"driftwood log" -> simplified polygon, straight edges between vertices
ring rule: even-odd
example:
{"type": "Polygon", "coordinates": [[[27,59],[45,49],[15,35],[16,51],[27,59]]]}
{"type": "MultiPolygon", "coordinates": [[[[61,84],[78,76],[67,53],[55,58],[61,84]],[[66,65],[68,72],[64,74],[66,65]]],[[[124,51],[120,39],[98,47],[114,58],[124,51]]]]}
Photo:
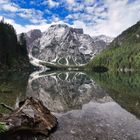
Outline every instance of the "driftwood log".
{"type": "Polygon", "coordinates": [[[50,112],[42,103],[42,102],[36,99],[30,98],[27,99],[19,104],[19,108],[15,110],[7,116],[0,116],[0,124],[2,124],[3,125],[5,129],[3,133],[2,131],[2,136],[4,133],[9,134],[16,133],[22,131],[26,131],[30,132],[34,134],[41,134],[47,136],[48,136],[50,132],[56,128],[57,124],[57,120],[50,112]]]}

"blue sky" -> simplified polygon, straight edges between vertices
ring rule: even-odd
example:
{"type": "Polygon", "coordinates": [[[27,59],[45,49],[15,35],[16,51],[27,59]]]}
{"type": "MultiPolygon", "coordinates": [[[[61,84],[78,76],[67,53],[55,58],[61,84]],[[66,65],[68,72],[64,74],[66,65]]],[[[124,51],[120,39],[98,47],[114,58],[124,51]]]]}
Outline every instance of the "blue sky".
{"type": "Polygon", "coordinates": [[[138,21],[140,20],[140,0],[0,0],[0,18],[4,17],[6,21],[12,24],[16,29],[17,33],[26,32],[30,30],[35,28],[40,29],[43,31],[47,30],[48,27],[52,24],[64,23],[69,25],[73,27],[83,28],[85,33],[90,35],[93,36],[103,34],[110,36],[116,36],[122,32],[124,30],[134,24],[138,21]]]}

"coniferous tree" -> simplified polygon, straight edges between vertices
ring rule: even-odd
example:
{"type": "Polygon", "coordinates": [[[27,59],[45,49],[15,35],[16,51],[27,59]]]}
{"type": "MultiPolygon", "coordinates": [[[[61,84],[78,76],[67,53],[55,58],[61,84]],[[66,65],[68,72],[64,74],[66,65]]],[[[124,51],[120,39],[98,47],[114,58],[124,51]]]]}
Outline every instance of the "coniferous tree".
{"type": "Polygon", "coordinates": [[[26,38],[24,33],[21,33],[20,37],[19,35],[19,42],[20,54],[24,56],[27,56],[28,55],[26,42],[26,38]]]}
{"type": "Polygon", "coordinates": [[[17,58],[17,51],[16,53],[17,45],[17,38],[16,33],[12,25],[5,23],[4,20],[1,20],[0,23],[0,64],[1,64],[5,65],[10,66],[15,58],[17,58]]]}
{"type": "Polygon", "coordinates": [[[12,25],[9,24],[4,22],[4,20],[3,18],[0,22],[0,68],[7,68],[7,66],[9,70],[20,70],[25,68],[25,69],[30,67],[28,55],[26,43],[26,38],[24,33],[21,34],[19,38],[19,41],[17,41],[17,36],[15,30],[12,25]]]}

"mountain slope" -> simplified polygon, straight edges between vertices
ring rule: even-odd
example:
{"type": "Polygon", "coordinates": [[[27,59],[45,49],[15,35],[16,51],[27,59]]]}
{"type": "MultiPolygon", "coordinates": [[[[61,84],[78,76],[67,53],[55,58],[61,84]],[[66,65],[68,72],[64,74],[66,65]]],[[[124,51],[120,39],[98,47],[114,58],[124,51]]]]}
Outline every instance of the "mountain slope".
{"type": "Polygon", "coordinates": [[[30,48],[28,48],[29,45],[30,47],[30,43],[31,45],[34,41],[42,36],[42,32],[40,30],[36,29],[35,29],[33,30],[32,30],[28,32],[25,34],[27,43],[27,45],[28,50],[30,50],[30,48]]]}
{"type": "Polygon", "coordinates": [[[64,24],[56,24],[58,25],[54,25],[50,26],[48,30],[42,34],[42,36],[33,42],[29,47],[30,49],[31,47],[31,52],[33,56],[34,57],[40,60],[42,60],[48,62],[57,64],[70,65],[79,65],[87,63],[91,58],[95,57],[95,55],[99,53],[104,49],[106,48],[106,45],[105,44],[103,48],[101,45],[101,44],[96,43],[93,38],[88,35],[84,34],[83,33],[83,29],[79,29],[70,27],[64,24]]]}
{"type": "Polygon", "coordinates": [[[101,47],[102,46],[105,45],[104,46],[108,45],[112,42],[114,38],[112,37],[107,36],[103,35],[98,35],[100,36],[95,36],[91,37],[94,39],[94,42],[99,43],[100,43],[101,47]],[[103,44],[104,45],[102,45],[102,44],[103,44]]]}
{"type": "MultiPolygon", "coordinates": [[[[28,31],[30,32],[24,33],[26,40],[27,46],[27,50],[30,51],[30,47],[29,49],[30,46],[34,41],[42,36],[42,32],[38,29],[34,29],[32,30],[28,31]]],[[[19,38],[21,34],[18,34],[17,37],[19,41],[19,38]]]]}
{"type": "Polygon", "coordinates": [[[110,44],[109,48],[105,50],[95,58],[88,64],[88,68],[91,69],[94,67],[99,66],[103,66],[108,68],[111,70],[123,70],[121,71],[128,70],[138,70],[140,67],[140,22],[137,23],[123,32],[123,33],[113,40],[114,41],[110,44]]]}

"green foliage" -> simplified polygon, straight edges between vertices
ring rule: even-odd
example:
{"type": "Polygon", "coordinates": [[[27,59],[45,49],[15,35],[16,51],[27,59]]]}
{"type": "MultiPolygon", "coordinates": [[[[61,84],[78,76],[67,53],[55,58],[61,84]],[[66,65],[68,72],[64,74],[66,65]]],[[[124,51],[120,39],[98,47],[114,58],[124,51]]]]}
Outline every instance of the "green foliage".
{"type": "Polygon", "coordinates": [[[26,42],[26,38],[24,33],[21,33],[19,37],[19,48],[20,54],[24,56],[28,56],[27,47],[26,42]]]}
{"type": "Polygon", "coordinates": [[[109,68],[109,69],[114,71],[115,70],[122,70],[129,69],[134,70],[139,70],[140,66],[140,22],[137,23],[137,24],[131,27],[125,31],[119,36],[110,44],[109,49],[105,50],[100,54],[95,57],[87,66],[90,69],[92,69],[97,66],[103,66],[109,68]]]}
{"type": "Polygon", "coordinates": [[[7,131],[6,125],[2,123],[0,123],[0,133],[2,133],[6,131],[7,131]]]}
{"type": "Polygon", "coordinates": [[[5,23],[2,21],[0,23],[0,64],[7,65],[10,67],[11,66],[11,62],[12,62],[14,58],[17,59],[17,38],[16,33],[12,25],[5,23]]]}

